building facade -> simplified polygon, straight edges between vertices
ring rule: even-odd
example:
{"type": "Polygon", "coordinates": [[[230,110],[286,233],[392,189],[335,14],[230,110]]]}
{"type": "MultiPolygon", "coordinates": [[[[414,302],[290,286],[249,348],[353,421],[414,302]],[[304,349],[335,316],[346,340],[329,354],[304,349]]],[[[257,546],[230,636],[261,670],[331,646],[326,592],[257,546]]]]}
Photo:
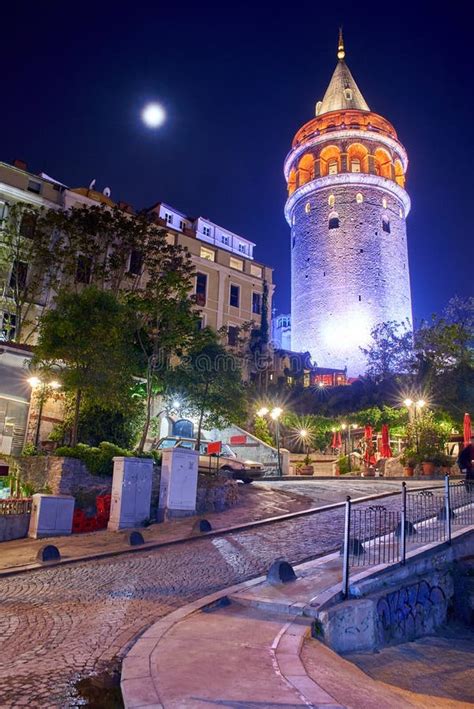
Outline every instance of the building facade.
{"type": "Polygon", "coordinates": [[[411,323],[412,319],[406,228],[406,218],[410,209],[410,200],[405,188],[405,178],[408,162],[407,154],[393,127],[386,119],[371,111],[345,62],[344,44],[340,33],[337,65],[323,99],[316,104],[316,116],[297,132],[284,167],[288,188],[285,215],[291,229],[291,254],[292,286],[291,299],[292,351],[309,351],[317,366],[344,369],[353,377],[365,373],[365,359],[360,349],[369,343],[371,330],[380,323],[388,321],[411,323]]]}
{"type": "Polygon", "coordinates": [[[275,348],[286,350],[291,350],[291,318],[290,314],[278,314],[274,313],[272,320],[272,343],[275,348]]]}

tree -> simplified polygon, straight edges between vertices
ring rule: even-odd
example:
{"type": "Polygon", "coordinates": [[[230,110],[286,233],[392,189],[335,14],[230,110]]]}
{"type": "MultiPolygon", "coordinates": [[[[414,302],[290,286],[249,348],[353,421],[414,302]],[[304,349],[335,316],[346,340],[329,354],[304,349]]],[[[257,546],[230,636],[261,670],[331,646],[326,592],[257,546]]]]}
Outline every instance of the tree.
{"type": "Polygon", "coordinates": [[[129,394],[135,362],[133,346],[133,322],[129,309],[111,293],[103,292],[90,285],[78,294],[60,291],[55,301],[55,308],[45,313],[41,318],[39,339],[33,360],[38,368],[52,363],[62,371],[61,377],[64,391],[74,393],[74,408],[71,441],[73,446],[77,443],[79,418],[82,398],[86,399],[89,405],[95,404],[110,409],[119,406],[129,394]]]}
{"type": "Polygon", "coordinates": [[[7,216],[2,225],[0,241],[0,279],[1,305],[7,312],[8,316],[4,325],[5,337],[16,342],[28,342],[37,328],[38,319],[48,303],[49,290],[57,283],[61,265],[55,254],[53,227],[51,219],[51,210],[37,209],[26,203],[19,202],[9,206],[7,216]]]}
{"type": "Polygon", "coordinates": [[[145,418],[142,435],[138,447],[139,452],[143,451],[150,425],[154,401],[157,394],[163,392],[168,374],[174,360],[178,360],[193,343],[199,334],[198,326],[199,316],[193,299],[189,294],[192,289],[194,270],[189,252],[181,246],[171,245],[166,241],[166,231],[150,224],[146,234],[146,281],[143,289],[129,295],[127,300],[137,316],[136,344],[140,354],[141,372],[145,379],[145,418]]]}
{"type": "Polygon", "coordinates": [[[394,321],[388,321],[377,325],[371,332],[372,341],[367,348],[360,348],[367,359],[366,375],[374,381],[379,382],[394,376],[409,373],[412,369],[414,363],[413,334],[411,329],[407,324],[394,321]]]}
{"type": "Polygon", "coordinates": [[[231,423],[242,422],[246,414],[246,396],[241,377],[240,362],[220,344],[215,333],[206,328],[184,358],[171,373],[170,383],[174,393],[179,393],[183,401],[182,411],[198,420],[197,447],[199,447],[203,428],[220,428],[231,423]]]}

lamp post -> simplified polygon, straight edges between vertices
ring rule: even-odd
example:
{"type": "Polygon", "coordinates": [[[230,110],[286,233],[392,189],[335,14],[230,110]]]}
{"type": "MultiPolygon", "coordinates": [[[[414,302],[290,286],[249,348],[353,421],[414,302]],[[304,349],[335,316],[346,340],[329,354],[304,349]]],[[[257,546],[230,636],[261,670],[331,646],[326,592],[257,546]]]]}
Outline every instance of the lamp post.
{"type": "Polygon", "coordinates": [[[414,423],[415,429],[415,438],[416,448],[417,454],[419,451],[419,439],[417,423],[418,418],[421,413],[422,409],[426,406],[426,401],[420,398],[415,402],[410,398],[406,398],[403,403],[408,410],[409,418],[410,423],[414,423]]]}
{"type": "Polygon", "coordinates": [[[41,418],[44,404],[48,397],[48,389],[58,390],[62,385],[56,380],[46,381],[41,380],[38,376],[33,376],[27,380],[34,392],[38,391],[37,397],[39,405],[37,420],[35,431],[34,444],[35,448],[38,448],[40,432],[41,418]]]}
{"type": "Polygon", "coordinates": [[[271,411],[266,407],[262,407],[257,411],[257,415],[263,417],[267,416],[269,414],[271,418],[274,422],[275,430],[275,435],[277,447],[278,471],[278,475],[282,478],[281,458],[280,451],[280,425],[279,421],[281,416],[283,412],[283,409],[279,407],[274,407],[271,411]]]}
{"type": "Polygon", "coordinates": [[[306,449],[306,457],[309,458],[310,447],[309,444],[310,436],[310,432],[306,429],[301,429],[299,432],[299,436],[304,445],[306,449]]]}

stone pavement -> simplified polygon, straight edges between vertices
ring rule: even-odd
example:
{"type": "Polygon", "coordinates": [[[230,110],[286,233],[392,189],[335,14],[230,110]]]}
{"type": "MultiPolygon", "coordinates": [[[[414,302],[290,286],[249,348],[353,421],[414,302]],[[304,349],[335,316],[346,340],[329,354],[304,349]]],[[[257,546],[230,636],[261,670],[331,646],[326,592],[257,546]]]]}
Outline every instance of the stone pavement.
{"type": "MultiPolygon", "coordinates": [[[[137,553],[125,553],[114,557],[33,570],[27,573],[0,578],[0,707],[74,707],[83,705],[75,687],[79,679],[107,670],[114,659],[122,657],[134,639],[154,622],[190,602],[217,591],[265,573],[276,556],[283,556],[294,563],[334,550],[342,542],[343,510],[338,508],[219,536],[183,541],[177,545],[137,553]]],[[[387,508],[399,501],[387,498],[387,508]]],[[[1,544],[0,551],[2,557],[7,544],[1,544]]],[[[269,493],[268,504],[273,507],[269,493]]]]}

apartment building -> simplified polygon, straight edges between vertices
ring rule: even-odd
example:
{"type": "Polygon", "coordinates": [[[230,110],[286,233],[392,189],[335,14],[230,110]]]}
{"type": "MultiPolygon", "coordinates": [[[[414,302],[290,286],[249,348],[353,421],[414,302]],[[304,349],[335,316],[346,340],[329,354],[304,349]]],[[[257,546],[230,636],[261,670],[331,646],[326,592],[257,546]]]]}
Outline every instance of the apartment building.
{"type": "Polygon", "coordinates": [[[202,327],[208,326],[215,330],[227,329],[229,346],[235,345],[239,327],[252,320],[258,328],[261,322],[263,308],[266,301],[268,323],[271,319],[271,302],[274,287],[272,281],[272,268],[254,260],[255,243],[220,226],[203,217],[190,217],[164,203],[157,203],[150,210],[155,216],[157,222],[168,229],[168,238],[173,242],[189,249],[195,269],[195,291],[197,304],[200,308],[202,327]],[[263,297],[266,289],[268,298],[263,297]]]}
{"type": "MultiPolygon", "coordinates": [[[[227,342],[230,347],[237,345],[238,327],[252,320],[257,328],[261,322],[263,309],[266,302],[268,323],[271,318],[271,303],[273,291],[272,269],[254,260],[254,243],[202,217],[192,218],[161,202],[149,209],[157,224],[166,228],[168,241],[186,247],[190,252],[195,269],[194,288],[197,304],[201,311],[201,325],[217,330],[227,330],[227,342]]],[[[0,453],[18,452],[26,426],[35,428],[35,406],[28,412],[30,397],[28,362],[31,357],[30,346],[34,344],[34,337],[29,340],[27,348],[9,343],[15,336],[15,317],[13,304],[10,296],[13,264],[0,261],[0,283],[2,287],[0,295],[0,453]]],[[[117,206],[133,218],[134,209],[124,202],[115,203],[107,186],[100,192],[95,186],[95,179],[86,187],[72,188],[44,173],[32,173],[24,162],[16,160],[12,165],[0,161],[0,228],[12,204],[21,202],[35,208],[69,209],[74,206],[101,204],[111,207],[117,206]]],[[[51,303],[51,294],[44,292],[33,306],[32,317],[38,317],[51,303]]],[[[57,412],[48,411],[49,403],[43,412],[42,435],[46,435],[57,420],[57,412]]],[[[31,236],[34,226],[26,219],[21,223],[20,235],[31,236]]],[[[87,283],[91,278],[91,269],[81,268],[81,283],[87,283]]],[[[133,254],[130,254],[129,271],[133,272],[133,254]]]]}

